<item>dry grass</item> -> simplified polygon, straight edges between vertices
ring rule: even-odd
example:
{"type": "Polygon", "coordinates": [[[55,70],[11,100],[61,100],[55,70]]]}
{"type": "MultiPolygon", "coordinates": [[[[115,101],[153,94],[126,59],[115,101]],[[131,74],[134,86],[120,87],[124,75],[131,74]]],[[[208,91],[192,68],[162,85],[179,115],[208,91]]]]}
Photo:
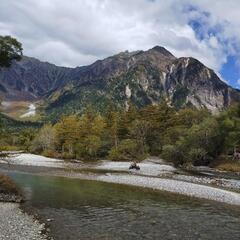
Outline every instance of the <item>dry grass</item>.
{"type": "Polygon", "coordinates": [[[215,162],[211,164],[211,167],[213,167],[219,170],[226,171],[236,172],[240,172],[240,162],[232,160],[232,158],[229,158],[225,156],[221,156],[220,158],[214,161],[215,162]]]}
{"type": "Polygon", "coordinates": [[[240,163],[235,162],[231,163],[227,162],[226,163],[222,163],[218,165],[217,166],[216,168],[220,170],[227,171],[236,172],[240,172],[240,163]]]}
{"type": "Polygon", "coordinates": [[[20,195],[20,191],[16,185],[9,177],[4,175],[0,175],[0,193],[7,194],[11,194],[20,195]]]}
{"type": "MultiPolygon", "coordinates": [[[[0,150],[3,151],[18,151],[22,150],[22,148],[17,146],[6,145],[2,145],[4,146],[1,146],[0,150]]],[[[1,158],[1,154],[0,156],[1,158]]]]}

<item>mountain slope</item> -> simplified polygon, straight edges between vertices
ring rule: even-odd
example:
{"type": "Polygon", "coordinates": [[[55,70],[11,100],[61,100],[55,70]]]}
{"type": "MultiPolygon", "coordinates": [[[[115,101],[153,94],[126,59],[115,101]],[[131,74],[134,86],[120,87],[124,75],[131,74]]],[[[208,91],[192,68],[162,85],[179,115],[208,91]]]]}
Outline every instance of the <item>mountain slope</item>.
{"type": "Polygon", "coordinates": [[[119,108],[127,107],[129,100],[138,107],[150,104],[156,104],[163,99],[167,100],[169,104],[178,108],[188,105],[192,105],[199,108],[204,107],[213,112],[217,112],[235,101],[240,101],[240,92],[221,81],[213,71],[194,58],[177,58],[164,48],[157,46],[147,51],[123,52],[103,60],[99,60],[88,66],[73,68],[58,67],[48,63],[43,63],[37,60],[30,58],[25,58],[19,63],[14,63],[10,69],[5,69],[0,72],[0,90],[5,98],[21,99],[24,98],[43,100],[47,113],[55,117],[63,113],[81,112],[88,104],[95,106],[98,110],[103,111],[109,103],[116,105],[119,108]]]}
{"type": "Polygon", "coordinates": [[[75,80],[74,87],[63,91],[59,94],[58,98],[54,98],[52,94],[48,99],[49,106],[47,108],[49,112],[61,112],[57,109],[64,109],[64,112],[79,111],[89,103],[99,109],[105,109],[107,104],[112,103],[119,107],[125,107],[129,100],[139,107],[149,104],[156,104],[164,98],[172,105],[178,108],[187,105],[193,105],[199,108],[203,106],[213,112],[217,112],[235,101],[240,101],[240,95],[239,91],[232,88],[220,80],[216,74],[197,60],[192,58],[177,58],[162,47],[156,47],[145,52],[141,51],[131,53],[125,52],[95,63],[88,67],[86,71],[87,75],[81,76],[79,73],[79,79],[75,80]]]}
{"type": "Polygon", "coordinates": [[[20,62],[13,61],[11,68],[0,68],[0,92],[3,97],[8,100],[30,100],[39,99],[43,97],[47,92],[52,91],[66,83],[64,81],[69,79],[68,75],[71,69],[57,66],[50,64],[46,62],[42,62],[34,58],[26,57],[24,56],[20,62]]]}

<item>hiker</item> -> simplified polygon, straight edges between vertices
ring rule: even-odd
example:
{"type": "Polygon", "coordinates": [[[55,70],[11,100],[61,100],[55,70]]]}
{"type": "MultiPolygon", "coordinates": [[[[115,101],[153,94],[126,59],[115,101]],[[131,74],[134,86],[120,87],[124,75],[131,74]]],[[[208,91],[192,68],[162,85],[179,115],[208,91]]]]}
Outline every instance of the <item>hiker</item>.
{"type": "Polygon", "coordinates": [[[136,161],[133,161],[130,166],[129,169],[133,169],[140,170],[140,168],[137,164],[136,161]]]}

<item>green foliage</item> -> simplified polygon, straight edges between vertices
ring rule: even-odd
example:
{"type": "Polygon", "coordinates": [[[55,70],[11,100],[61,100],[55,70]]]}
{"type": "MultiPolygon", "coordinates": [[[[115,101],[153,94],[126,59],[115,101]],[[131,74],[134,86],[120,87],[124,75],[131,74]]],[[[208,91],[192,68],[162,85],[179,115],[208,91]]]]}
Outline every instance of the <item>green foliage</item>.
{"type": "MultiPolygon", "coordinates": [[[[35,152],[50,156],[69,158],[75,158],[85,160],[93,160],[101,158],[109,158],[116,161],[129,161],[136,160],[140,161],[149,155],[158,155],[167,160],[172,162],[176,165],[205,165],[212,164],[214,160],[219,158],[219,156],[233,154],[234,150],[240,149],[240,104],[233,106],[216,116],[211,115],[208,111],[191,108],[187,108],[177,111],[170,107],[163,101],[158,105],[150,105],[138,110],[129,101],[129,107],[127,111],[118,111],[118,108],[111,104],[104,114],[100,115],[94,108],[87,106],[82,114],[75,114],[67,116],[62,116],[58,122],[53,125],[47,124],[43,126],[39,131],[34,128],[23,128],[19,131],[9,133],[6,129],[4,121],[0,122],[0,131],[1,139],[0,146],[16,145],[26,150],[31,150],[35,152]]],[[[228,157],[226,161],[232,161],[232,157],[228,157]]]]}
{"type": "Polygon", "coordinates": [[[208,163],[208,157],[207,159],[208,152],[206,152],[206,150],[202,148],[191,148],[188,153],[188,162],[193,163],[195,165],[207,165],[208,163]]]}
{"type": "Polygon", "coordinates": [[[95,115],[93,111],[88,108],[85,113],[80,117],[73,115],[61,118],[61,119],[58,123],[54,125],[54,129],[56,133],[56,151],[60,152],[63,157],[72,158],[90,159],[97,158],[99,154],[99,151],[103,144],[103,140],[104,136],[106,123],[104,118],[99,115],[95,115]]]}
{"type": "Polygon", "coordinates": [[[112,148],[109,152],[109,159],[116,161],[127,161],[138,160],[142,160],[146,155],[145,156],[141,154],[141,151],[139,151],[138,143],[135,140],[131,139],[125,139],[120,142],[117,148],[112,148]]]}
{"type": "Polygon", "coordinates": [[[178,109],[179,109],[186,103],[186,99],[188,95],[189,91],[188,88],[179,84],[176,87],[176,89],[173,95],[173,105],[178,109]]]}
{"type": "Polygon", "coordinates": [[[176,165],[182,164],[183,162],[183,155],[181,151],[179,151],[178,147],[173,145],[164,145],[162,151],[161,156],[166,160],[172,162],[176,165]]]}
{"type": "Polygon", "coordinates": [[[172,161],[176,162],[176,159],[179,158],[178,164],[188,164],[190,163],[196,165],[207,165],[211,160],[215,158],[219,155],[221,151],[222,137],[223,137],[220,133],[218,123],[216,119],[212,117],[210,118],[208,117],[198,124],[193,124],[191,128],[185,130],[184,132],[172,146],[170,149],[167,144],[166,154],[163,150],[163,158],[164,154],[168,156],[168,160],[171,160],[169,156],[173,155],[173,159],[172,161]]]}
{"type": "Polygon", "coordinates": [[[35,138],[36,130],[32,128],[27,128],[29,129],[24,129],[19,133],[19,137],[17,139],[17,144],[21,146],[22,146],[22,150],[30,151],[31,149],[33,139],[35,138]]]}
{"type": "Polygon", "coordinates": [[[239,146],[240,132],[240,105],[233,106],[226,111],[217,116],[213,116],[206,110],[199,110],[192,108],[187,108],[176,111],[163,101],[159,105],[150,105],[138,110],[129,102],[129,109],[126,111],[119,111],[111,105],[106,111],[104,115],[99,115],[92,107],[87,107],[81,116],[73,115],[61,118],[60,121],[53,126],[56,132],[56,136],[55,151],[63,157],[85,159],[83,160],[96,159],[102,157],[108,157],[113,160],[121,160],[126,161],[137,160],[141,160],[149,154],[154,155],[160,155],[165,159],[172,162],[176,165],[207,165],[223,154],[232,153],[235,148],[239,146]]]}
{"type": "Polygon", "coordinates": [[[224,150],[227,152],[232,153],[235,147],[239,147],[240,143],[240,104],[236,104],[232,106],[227,110],[228,111],[222,113],[218,118],[221,133],[224,137],[223,144],[224,150]]]}
{"type": "MultiPolygon", "coordinates": [[[[36,129],[41,125],[37,123],[23,122],[22,122],[15,120],[12,119],[2,114],[0,114],[0,151],[4,151],[25,150],[30,150],[31,141],[32,141],[35,135],[36,131],[36,129]]],[[[3,155],[8,156],[5,154],[0,153],[0,158],[2,157],[3,159],[3,155]]]]}
{"type": "Polygon", "coordinates": [[[130,136],[134,139],[137,144],[138,150],[141,155],[145,155],[148,151],[148,148],[147,139],[149,135],[150,131],[150,123],[146,121],[142,120],[136,120],[134,121],[133,121],[130,127],[130,136]]]}
{"type": "Polygon", "coordinates": [[[0,67],[9,67],[11,64],[12,60],[20,60],[22,56],[22,45],[16,39],[9,36],[0,36],[0,67]]]}

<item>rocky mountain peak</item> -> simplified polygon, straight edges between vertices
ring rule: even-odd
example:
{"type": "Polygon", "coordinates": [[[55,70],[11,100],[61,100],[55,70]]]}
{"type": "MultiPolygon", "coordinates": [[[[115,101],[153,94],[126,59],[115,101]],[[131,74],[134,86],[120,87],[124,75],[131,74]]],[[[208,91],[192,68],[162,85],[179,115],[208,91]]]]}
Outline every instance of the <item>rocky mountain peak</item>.
{"type": "Polygon", "coordinates": [[[167,57],[174,58],[175,58],[175,56],[165,48],[161,46],[156,46],[149,50],[150,51],[154,51],[159,53],[167,57]]]}
{"type": "Polygon", "coordinates": [[[0,69],[0,97],[7,99],[14,99],[18,100],[35,99],[43,101],[47,107],[47,111],[56,113],[71,112],[81,112],[83,108],[90,104],[96,107],[100,111],[105,109],[107,104],[115,104],[118,108],[125,107],[127,102],[131,101],[136,107],[141,107],[150,104],[158,104],[163,98],[172,106],[178,108],[190,105],[199,108],[206,108],[213,112],[217,112],[224,108],[235,101],[240,101],[240,92],[221,81],[214,71],[208,68],[196,59],[189,57],[185,57],[177,58],[163,47],[156,46],[146,51],[140,51],[130,52],[126,51],[96,62],[88,66],[73,68],[58,67],[52,64],[40,61],[36,59],[24,57],[22,61],[13,63],[11,67],[7,69],[0,69]]]}

